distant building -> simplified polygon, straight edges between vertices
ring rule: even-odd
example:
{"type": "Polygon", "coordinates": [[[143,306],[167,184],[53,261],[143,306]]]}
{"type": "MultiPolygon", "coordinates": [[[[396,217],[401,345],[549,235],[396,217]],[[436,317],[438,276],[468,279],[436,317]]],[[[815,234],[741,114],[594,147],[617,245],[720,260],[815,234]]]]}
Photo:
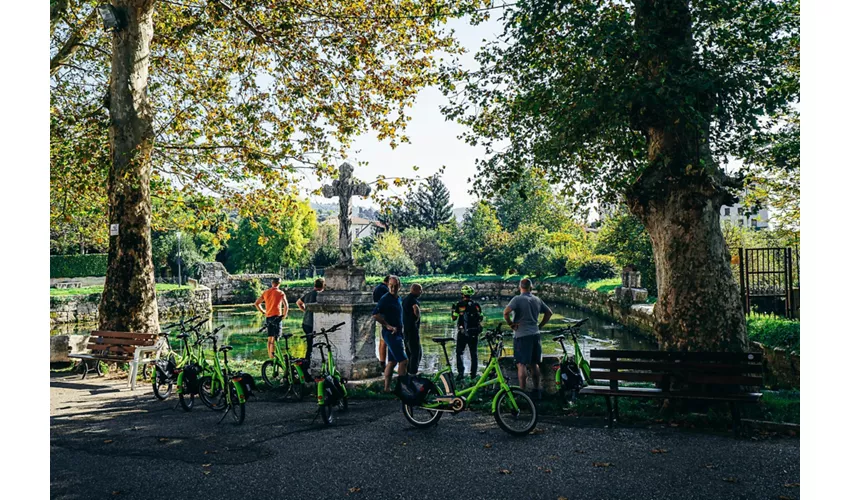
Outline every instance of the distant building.
{"type": "Polygon", "coordinates": [[[745,227],[758,230],[767,229],[769,225],[769,213],[767,209],[763,209],[756,212],[752,212],[738,204],[731,206],[722,206],[720,210],[720,218],[721,226],[725,223],[739,227],[745,227]]]}
{"type": "Polygon", "coordinates": [[[350,219],[351,221],[352,241],[357,239],[374,236],[380,231],[384,230],[387,227],[382,223],[375,220],[371,220],[355,216],[350,219]]]}

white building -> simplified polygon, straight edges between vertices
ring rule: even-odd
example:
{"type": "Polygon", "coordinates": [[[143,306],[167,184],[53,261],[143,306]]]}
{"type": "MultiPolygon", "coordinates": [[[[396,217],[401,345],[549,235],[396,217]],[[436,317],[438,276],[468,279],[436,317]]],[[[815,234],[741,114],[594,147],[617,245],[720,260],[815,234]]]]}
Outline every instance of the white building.
{"type": "Polygon", "coordinates": [[[731,206],[722,206],[720,212],[720,217],[721,227],[724,223],[728,223],[734,226],[743,227],[759,230],[768,228],[769,220],[769,214],[767,209],[763,209],[755,213],[752,212],[738,204],[731,206]]]}
{"type": "Polygon", "coordinates": [[[380,221],[370,220],[360,217],[354,216],[351,219],[351,223],[352,241],[358,239],[376,235],[381,230],[385,229],[385,226],[380,221]]]}

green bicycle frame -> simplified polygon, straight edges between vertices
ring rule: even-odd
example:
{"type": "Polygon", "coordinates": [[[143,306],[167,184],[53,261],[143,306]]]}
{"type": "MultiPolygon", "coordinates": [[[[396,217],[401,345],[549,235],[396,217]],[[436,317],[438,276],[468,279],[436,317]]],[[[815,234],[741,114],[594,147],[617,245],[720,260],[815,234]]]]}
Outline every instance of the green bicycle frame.
{"type": "Polygon", "coordinates": [[[305,374],[300,365],[292,362],[292,357],[288,348],[288,342],[285,338],[286,350],[280,349],[279,340],[274,341],[275,349],[275,354],[274,358],[275,364],[286,372],[287,382],[292,385],[294,382],[292,371],[287,369],[288,366],[294,367],[298,378],[303,382],[306,382],[305,374]]]}
{"type": "Polygon", "coordinates": [[[327,357],[326,359],[323,350],[320,346],[320,351],[322,358],[322,375],[317,381],[317,394],[318,406],[323,406],[325,403],[324,393],[327,375],[330,375],[341,389],[343,398],[347,397],[347,390],[345,386],[342,382],[342,378],[336,368],[332,350],[329,342],[326,342],[327,350],[327,357]]]}
{"type": "MultiPolygon", "coordinates": [[[[233,403],[231,399],[230,391],[225,390],[227,378],[219,360],[218,351],[215,346],[214,342],[212,371],[210,385],[210,393],[215,394],[220,387],[225,392],[225,399],[228,405],[232,405],[233,403]]],[[[240,403],[246,403],[246,397],[241,382],[230,379],[236,391],[238,399],[240,403]]]]}

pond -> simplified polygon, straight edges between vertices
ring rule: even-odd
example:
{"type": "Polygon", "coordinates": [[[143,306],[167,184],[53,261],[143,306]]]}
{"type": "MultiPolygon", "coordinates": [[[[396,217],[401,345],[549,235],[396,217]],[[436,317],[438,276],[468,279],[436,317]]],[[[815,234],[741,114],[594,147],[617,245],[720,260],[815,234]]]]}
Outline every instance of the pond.
{"type": "MultiPolygon", "coordinates": [[[[655,342],[623,328],[619,325],[598,316],[562,304],[550,304],[554,314],[544,331],[559,328],[566,320],[590,318],[583,328],[580,343],[586,355],[591,348],[611,348],[637,350],[657,350],[655,342]]],[[[218,306],[213,308],[212,323],[217,326],[224,324],[225,341],[234,347],[233,358],[243,360],[266,360],[266,338],[264,333],[257,333],[263,322],[263,318],[252,305],[218,306]]],[[[420,333],[423,349],[422,370],[429,372],[436,371],[436,367],[444,364],[442,349],[435,343],[428,341],[430,337],[455,335],[456,327],[450,316],[452,303],[448,301],[423,301],[420,333]]],[[[508,301],[480,300],[486,318],[485,327],[502,322],[502,312],[508,301]]],[[[302,314],[294,305],[284,323],[284,331],[300,335],[302,314]]],[[[544,354],[560,354],[560,346],[544,334],[542,343],[544,354]]],[[[303,339],[292,337],[290,345],[295,356],[303,356],[306,347],[303,339]]],[[[487,344],[483,340],[479,346],[479,363],[483,369],[489,359],[487,344]]],[[[512,342],[508,341],[505,354],[512,354],[512,342]]],[[[465,357],[465,366],[469,366],[468,351],[465,357]]],[[[454,365],[453,346],[449,353],[454,365]]]]}

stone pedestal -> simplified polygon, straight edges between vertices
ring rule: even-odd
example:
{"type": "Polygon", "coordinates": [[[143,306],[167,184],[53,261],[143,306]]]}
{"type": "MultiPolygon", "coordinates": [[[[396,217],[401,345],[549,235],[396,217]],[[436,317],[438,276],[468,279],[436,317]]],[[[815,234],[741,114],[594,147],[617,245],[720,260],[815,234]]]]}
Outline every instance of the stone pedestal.
{"type": "MultiPolygon", "coordinates": [[[[353,380],[380,376],[380,366],[375,354],[375,322],[371,315],[374,305],[372,301],[371,292],[365,291],[365,269],[351,266],[327,268],[325,272],[325,291],[318,294],[316,303],[306,305],[307,310],[314,313],[314,329],[328,328],[339,323],[346,323],[341,329],[328,335],[334,346],[334,352],[338,370],[346,378],[353,380]]],[[[314,351],[314,371],[318,371],[319,355],[314,351]]]]}
{"type": "Polygon", "coordinates": [[[618,303],[625,306],[629,306],[632,304],[638,304],[645,303],[648,297],[648,293],[647,289],[639,288],[632,288],[620,286],[620,287],[615,288],[615,298],[618,303]]]}

